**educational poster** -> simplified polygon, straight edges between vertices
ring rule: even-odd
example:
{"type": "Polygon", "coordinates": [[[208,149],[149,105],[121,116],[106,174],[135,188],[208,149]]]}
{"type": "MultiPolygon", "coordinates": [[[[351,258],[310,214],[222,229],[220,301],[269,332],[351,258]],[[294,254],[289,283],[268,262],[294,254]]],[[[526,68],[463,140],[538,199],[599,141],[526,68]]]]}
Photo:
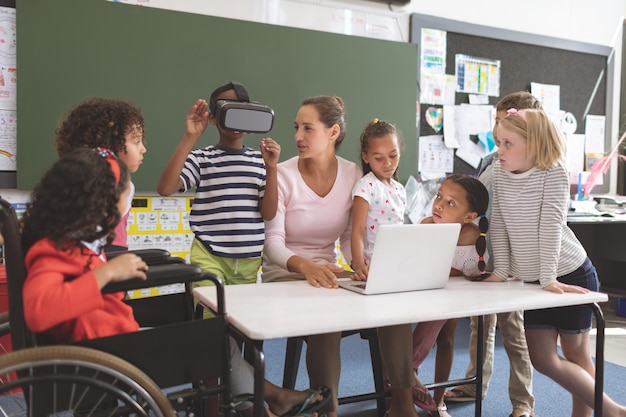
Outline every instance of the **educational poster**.
{"type": "Polygon", "coordinates": [[[429,136],[420,136],[419,141],[418,170],[423,178],[430,179],[444,177],[446,173],[453,171],[454,155],[454,149],[446,147],[442,135],[431,135],[429,136]]]}
{"type": "Polygon", "coordinates": [[[15,8],[0,7],[0,171],[16,171],[16,153],[17,147],[16,122],[16,92],[17,82],[16,59],[16,29],[15,8]]]}
{"type": "Polygon", "coordinates": [[[500,96],[500,73],[501,61],[475,57],[462,54],[456,54],[455,60],[457,87],[457,92],[473,94],[484,94],[497,97],[500,96]]]}
{"type": "Polygon", "coordinates": [[[423,28],[421,34],[421,55],[418,60],[421,62],[420,75],[420,102],[422,103],[442,105],[447,104],[454,104],[455,82],[454,76],[446,74],[446,62],[447,32],[445,31],[423,28]]]}
{"type": "Polygon", "coordinates": [[[178,256],[188,261],[193,234],[189,227],[189,214],[192,197],[135,197],[128,222],[128,246],[130,250],[156,248],[168,250],[173,255],[178,256]]]}
{"type": "MultiPolygon", "coordinates": [[[[133,200],[133,205],[128,221],[128,246],[130,250],[158,248],[167,250],[174,256],[178,256],[189,262],[190,250],[194,235],[189,226],[189,213],[193,197],[146,197],[136,196],[133,200]]],[[[184,291],[184,284],[174,284],[174,285],[143,289],[129,292],[131,299],[184,291]]]]}

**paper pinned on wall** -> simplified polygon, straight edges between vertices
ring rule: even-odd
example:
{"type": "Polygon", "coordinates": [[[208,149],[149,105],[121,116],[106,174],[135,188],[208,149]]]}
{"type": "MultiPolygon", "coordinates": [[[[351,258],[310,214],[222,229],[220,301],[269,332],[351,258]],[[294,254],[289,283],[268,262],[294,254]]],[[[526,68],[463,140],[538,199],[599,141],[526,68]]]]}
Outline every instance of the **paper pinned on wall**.
{"type": "Polygon", "coordinates": [[[470,165],[474,168],[478,168],[483,156],[481,156],[481,152],[482,146],[469,141],[463,143],[461,147],[456,151],[456,156],[464,161],[470,165]]]}
{"type": "Polygon", "coordinates": [[[551,115],[557,114],[560,110],[560,85],[553,85],[534,82],[531,82],[531,94],[540,101],[545,112],[551,115]]]}
{"type": "Polygon", "coordinates": [[[578,179],[578,174],[584,170],[584,159],[585,139],[585,135],[581,134],[566,134],[567,148],[567,166],[570,177],[570,183],[577,183],[578,179]]]}
{"type": "Polygon", "coordinates": [[[447,31],[423,28],[421,32],[421,55],[420,59],[421,65],[421,74],[445,74],[446,70],[447,31]]]}
{"type": "Polygon", "coordinates": [[[449,148],[456,148],[460,147],[460,143],[458,139],[457,131],[456,126],[456,106],[452,105],[447,105],[443,107],[443,119],[444,139],[445,145],[449,148]]]}
{"type": "Polygon", "coordinates": [[[496,97],[500,95],[500,73],[501,61],[470,56],[458,53],[455,57],[455,71],[457,83],[457,91],[465,93],[487,95],[496,97]]]}
{"type": "Polygon", "coordinates": [[[16,171],[17,165],[16,161],[17,147],[17,127],[16,97],[17,85],[16,56],[16,9],[8,7],[0,7],[0,171],[16,171]]]}
{"type": "Polygon", "coordinates": [[[604,154],[605,152],[605,116],[595,115],[587,115],[585,122],[585,153],[604,154]]]}
{"type": "Polygon", "coordinates": [[[454,104],[455,98],[455,78],[451,75],[422,73],[420,86],[420,102],[426,104],[445,105],[454,104]]]}
{"type": "Polygon", "coordinates": [[[453,149],[447,148],[444,143],[442,135],[431,135],[429,136],[421,136],[419,139],[418,172],[422,173],[431,172],[441,173],[452,172],[453,170],[454,158],[454,153],[453,149]]]}
{"type": "Polygon", "coordinates": [[[446,59],[447,37],[446,31],[424,28],[421,30],[421,45],[419,61],[421,63],[420,70],[420,102],[428,104],[434,104],[441,105],[454,103],[455,82],[454,76],[446,75],[446,59]]]}

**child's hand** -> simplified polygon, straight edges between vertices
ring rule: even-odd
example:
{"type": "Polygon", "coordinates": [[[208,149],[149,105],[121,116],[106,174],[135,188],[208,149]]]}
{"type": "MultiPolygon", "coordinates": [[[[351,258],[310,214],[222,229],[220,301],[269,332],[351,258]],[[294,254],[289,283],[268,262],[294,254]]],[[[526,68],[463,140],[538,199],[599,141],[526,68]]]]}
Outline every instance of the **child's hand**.
{"type": "Polygon", "coordinates": [[[186,117],[186,130],[187,134],[192,135],[199,137],[203,134],[207,127],[209,118],[208,107],[207,101],[203,99],[199,99],[191,108],[186,117]]]}
{"type": "Polygon", "coordinates": [[[544,287],[543,289],[548,291],[553,292],[560,294],[567,292],[578,293],[587,293],[590,291],[587,289],[579,286],[566,284],[556,281],[544,287]]]}
{"type": "Polygon", "coordinates": [[[146,272],[148,268],[147,264],[143,261],[141,257],[131,253],[127,253],[117,256],[100,267],[94,270],[100,289],[110,282],[116,282],[123,281],[134,278],[138,278],[143,280],[147,279],[146,272]]]}
{"type": "Polygon", "coordinates": [[[260,149],[263,158],[266,166],[276,167],[279,159],[281,148],[279,144],[271,138],[267,137],[261,140],[260,149]]]}
{"type": "Polygon", "coordinates": [[[350,277],[353,280],[362,281],[366,281],[369,271],[369,266],[363,262],[359,262],[357,263],[353,262],[351,266],[354,272],[350,277]]]}

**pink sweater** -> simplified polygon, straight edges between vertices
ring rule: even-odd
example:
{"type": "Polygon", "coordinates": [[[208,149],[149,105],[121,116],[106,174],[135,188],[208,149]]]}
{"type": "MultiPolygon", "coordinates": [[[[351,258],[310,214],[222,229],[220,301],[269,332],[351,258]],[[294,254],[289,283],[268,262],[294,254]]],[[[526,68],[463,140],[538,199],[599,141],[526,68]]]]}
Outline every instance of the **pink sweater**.
{"type": "Polygon", "coordinates": [[[283,278],[302,278],[304,276],[287,271],[287,262],[290,257],[297,255],[320,264],[337,264],[338,256],[335,250],[335,242],[339,238],[342,252],[347,262],[351,261],[350,237],[351,229],[352,189],[357,180],[362,176],[361,169],[354,163],[337,156],[338,166],[337,178],[330,192],[324,197],[317,196],[304,182],[297,167],[298,156],[278,164],[278,191],[279,197],[277,213],[274,219],[265,223],[266,241],[265,239],[262,282],[268,282],[283,278]]]}

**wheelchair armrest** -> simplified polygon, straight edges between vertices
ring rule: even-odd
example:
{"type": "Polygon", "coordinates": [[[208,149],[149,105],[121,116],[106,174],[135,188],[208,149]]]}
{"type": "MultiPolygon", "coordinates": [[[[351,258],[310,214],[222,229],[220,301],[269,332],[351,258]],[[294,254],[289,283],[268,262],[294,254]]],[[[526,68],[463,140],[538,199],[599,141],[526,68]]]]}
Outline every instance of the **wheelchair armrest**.
{"type": "Polygon", "coordinates": [[[203,271],[198,266],[184,263],[172,263],[174,264],[155,265],[148,268],[146,280],[134,279],[118,282],[111,282],[101,289],[103,293],[107,293],[140,289],[180,283],[188,283],[203,280],[219,281],[221,286],[221,282],[217,276],[203,271]]]}
{"type": "Polygon", "coordinates": [[[162,249],[151,248],[149,249],[141,249],[137,250],[125,251],[107,252],[107,257],[109,260],[119,255],[126,253],[131,253],[135,254],[140,257],[149,265],[158,265],[174,263],[185,263],[185,261],[181,258],[171,255],[169,251],[162,249]]]}
{"type": "Polygon", "coordinates": [[[205,272],[199,267],[195,265],[183,263],[170,264],[150,266],[147,272],[147,280],[134,279],[118,282],[113,282],[108,284],[100,291],[105,294],[108,293],[134,290],[144,288],[148,288],[181,283],[188,284],[194,282],[205,280],[210,280],[216,286],[218,306],[216,313],[220,315],[225,315],[225,296],[224,285],[221,279],[214,274],[205,272]]]}

